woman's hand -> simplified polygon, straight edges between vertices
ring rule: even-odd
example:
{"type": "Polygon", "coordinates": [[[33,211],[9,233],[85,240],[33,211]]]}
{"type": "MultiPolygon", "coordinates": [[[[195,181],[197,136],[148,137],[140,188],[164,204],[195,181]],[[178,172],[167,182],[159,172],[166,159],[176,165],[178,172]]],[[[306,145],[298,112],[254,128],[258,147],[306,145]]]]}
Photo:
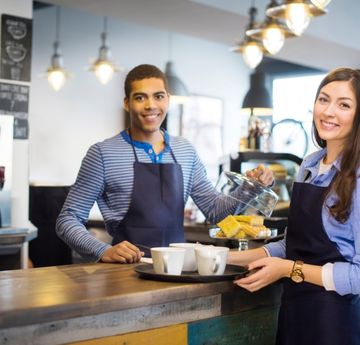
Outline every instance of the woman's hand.
{"type": "Polygon", "coordinates": [[[273,184],[274,178],[272,171],[267,168],[262,164],[259,165],[259,166],[253,169],[246,172],[246,176],[252,179],[256,180],[265,186],[270,186],[273,184]]]}
{"type": "Polygon", "coordinates": [[[284,277],[289,277],[294,263],[292,260],[288,260],[275,257],[267,257],[256,260],[250,263],[248,267],[251,273],[247,277],[236,280],[234,283],[243,288],[251,292],[256,291],[284,277]]]}
{"type": "Polygon", "coordinates": [[[144,253],[139,250],[140,249],[135,246],[128,241],[124,241],[117,244],[106,250],[101,258],[101,261],[109,263],[113,262],[128,263],[135,263],[139,262],[144,253]]]}

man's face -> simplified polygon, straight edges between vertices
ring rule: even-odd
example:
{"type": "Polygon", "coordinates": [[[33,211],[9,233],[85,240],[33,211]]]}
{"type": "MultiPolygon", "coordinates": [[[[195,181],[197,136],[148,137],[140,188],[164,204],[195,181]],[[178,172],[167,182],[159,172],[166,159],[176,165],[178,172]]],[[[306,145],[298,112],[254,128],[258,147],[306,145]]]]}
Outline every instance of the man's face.
{"type": "Polygon", "coordinates": [[[158,131],[165,118],[169,104],[169,96],[165,88],[163,80],[159,78],[148,78],[136,81],[131,83],[131,91],[129,97],[124,99],[124,107],[130,114],[131,126],[132,132],[148,134],[158,131]]]}

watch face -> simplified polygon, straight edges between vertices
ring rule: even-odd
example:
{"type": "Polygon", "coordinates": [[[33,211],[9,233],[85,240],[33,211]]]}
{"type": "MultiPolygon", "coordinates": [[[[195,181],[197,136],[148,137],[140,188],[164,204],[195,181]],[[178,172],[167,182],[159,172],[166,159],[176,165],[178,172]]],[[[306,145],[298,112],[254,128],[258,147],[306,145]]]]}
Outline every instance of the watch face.
{"type": "Polygon", "coordinates": [[[294,275],[290,278],[296,283],[300,283],[304,280],[302,276],[298,275],[294,275]]]}
{"type": "Polygon", "coordinates": [[[302,272],[300,271],[294,271],[291,275],[291,279],[296,283],[300,283],[304,281],[304,276],[302,272]]]}

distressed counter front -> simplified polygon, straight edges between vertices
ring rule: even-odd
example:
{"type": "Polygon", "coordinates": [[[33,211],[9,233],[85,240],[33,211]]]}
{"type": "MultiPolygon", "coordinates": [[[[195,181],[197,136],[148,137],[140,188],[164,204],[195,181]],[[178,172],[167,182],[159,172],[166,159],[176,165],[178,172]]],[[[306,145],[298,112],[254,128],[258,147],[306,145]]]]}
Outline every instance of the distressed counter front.
{"type": "Polygon", "coordinates": [[[0,344],[42,344],[46,345],[67,344],[102,344],[151,345],[172,344],[176,345],[213,344],[242,344],[271,345],[274,341],[278,308],[281,290],[280,285],[273,285],[255,293],[250,293],[236,286],[230,281],[210,283],[173,283],[140,279],[134,269],[135,265],[128,265],[95,263],[0,272],[0,344]]]}

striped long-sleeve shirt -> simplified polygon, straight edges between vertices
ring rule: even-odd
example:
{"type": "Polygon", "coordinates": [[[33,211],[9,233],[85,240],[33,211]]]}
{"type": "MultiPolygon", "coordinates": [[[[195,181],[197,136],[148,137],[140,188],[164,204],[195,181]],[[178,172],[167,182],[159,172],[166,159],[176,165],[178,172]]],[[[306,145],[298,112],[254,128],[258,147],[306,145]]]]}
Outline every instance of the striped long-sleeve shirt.
{"type": "MultiPolygon", "coordinates": [[[[129,208],[132,194],[134,177],[133,164],[135,159],[129,136],[125,130],[118,135],[91,146],[83,160],[75,183],[71,188],[57,221],[56,229],[58,236],[64,240],[75,251],[84,256],[95,260],[99,260],[109,245],[98,240],[89,233],[84,225],[87,221],[92,206],[96,201],[104,219],[106,229],[110,235],[114,236],[120,223],[125,216],[129,208]]],[[[206,171],[193,146],[185,138],[170,136],[164,132],[165,148],[159,155],[155,154],[150,144],[136,141],[133,142],[139,162],[156,163],[174,163],[170,150],[170,147],[182,169],[184,188],[184,205],[190,196],[209,221],[217,222],[235,209],[233,201],[217,192],[207,177],[206,171]]],[[[156,207],[156,205],[149,205],[149,207],[156,207]]]]}

